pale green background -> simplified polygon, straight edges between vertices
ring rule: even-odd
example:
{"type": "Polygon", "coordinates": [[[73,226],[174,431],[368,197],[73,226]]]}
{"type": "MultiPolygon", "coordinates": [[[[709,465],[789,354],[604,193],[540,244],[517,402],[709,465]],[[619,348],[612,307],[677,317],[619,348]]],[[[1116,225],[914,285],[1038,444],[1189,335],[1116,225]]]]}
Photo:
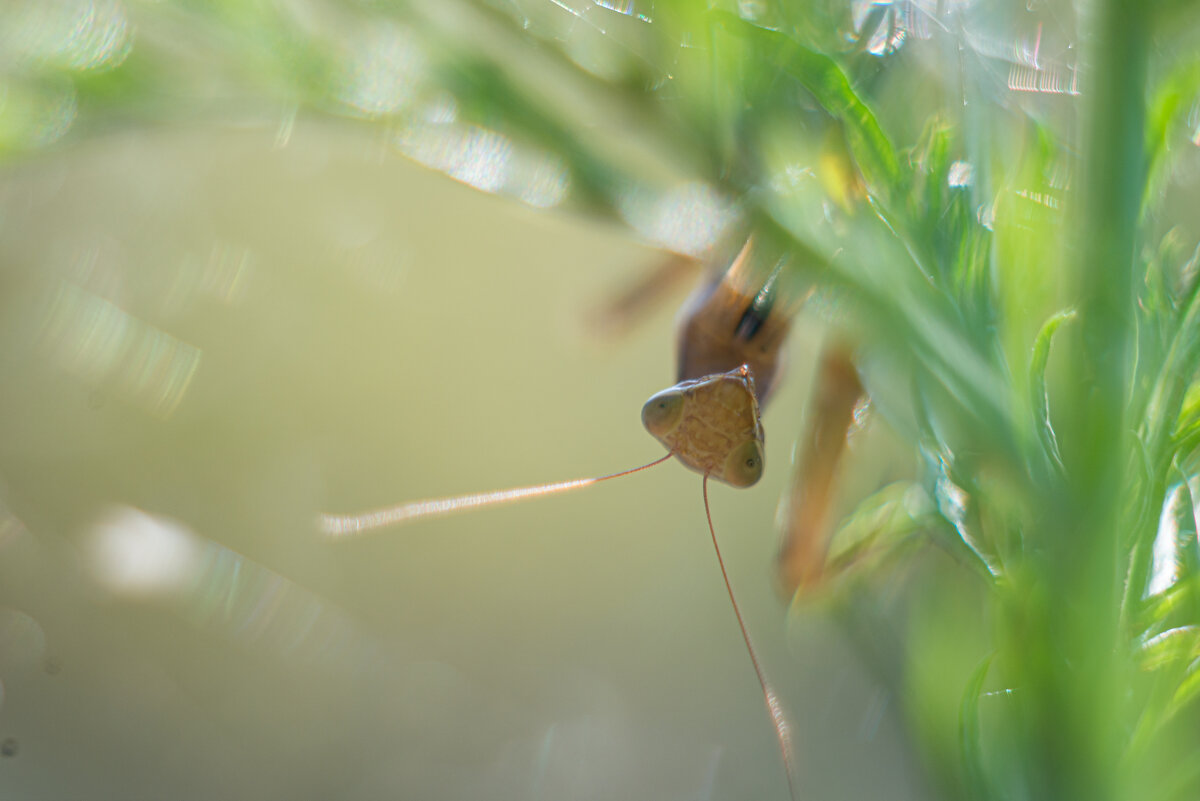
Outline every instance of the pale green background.
{"type": "MultiPolygon", "coordinates": [[[[301,120],[282,146],[273,127],[120,133],[3,169],[0,181],[0,498],[8,512],[0,547],[0,738],[15,737],[20,751],[0,762],[0,799],[737,799],[787,797],[776,744],[707,539],[698,476],[674,464],[580,493],[330,544],[312,526],[318,510],[353,511],[410,499],[613,472],[657,458],[660,448],[639,426],[639,405],[673,376],[673,307],[664,307],[626,338],[608,343],[589,332],[585,316],[660,258],[616,229],[490,197],[406,162],[386,145],[384,132],[301,120]],[[47,297],[73,286],[200,350],[199,365],[175,411],[164,419],[118,385],[68,369],[46,338],[47,297]],[[204,587],[137,599],[103,590],[86,556],[91,531],[114,504],[180,522],[222,559],[204,587]],[[223,280],[245,260],[236,285],[223,280]]],[[[767,477],[752,490],[713,489],[714,516],[753,635],[793,719],[802,798],[914,798],[926,795],[917,757],[898,738],[895,702],[856,665],[834,625],[813,611],[788,625],[770,579],[776,508],[801,420],[818,328],[802,320],[785,382],[767,413],[767,477]]],[[[862,484],[874,488],[869,458],[862,484]]]]}

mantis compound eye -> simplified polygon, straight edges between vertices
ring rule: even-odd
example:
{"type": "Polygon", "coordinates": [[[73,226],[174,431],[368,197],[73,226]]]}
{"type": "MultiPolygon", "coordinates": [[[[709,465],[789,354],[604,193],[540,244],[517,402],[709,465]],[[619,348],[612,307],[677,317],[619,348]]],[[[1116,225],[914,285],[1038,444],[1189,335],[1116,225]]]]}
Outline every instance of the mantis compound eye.
{"type": "Polygon", "coordinates": [[[678,424],[682,417],[685,400],[683,393],[677,390],[669,389],[654,395],[644,405],[642,411],[642,420],[645,427],[651,434],[660,439],[669,434],[678,424]]]}
{"type": "Polygon", "coordinates": [[[761,478],[764,468],[764,459],[760,442],[750,440],[737,447],[729,454],[724,467],[724,480],[733,487],[743,488],[751,486],[761,478]]]}

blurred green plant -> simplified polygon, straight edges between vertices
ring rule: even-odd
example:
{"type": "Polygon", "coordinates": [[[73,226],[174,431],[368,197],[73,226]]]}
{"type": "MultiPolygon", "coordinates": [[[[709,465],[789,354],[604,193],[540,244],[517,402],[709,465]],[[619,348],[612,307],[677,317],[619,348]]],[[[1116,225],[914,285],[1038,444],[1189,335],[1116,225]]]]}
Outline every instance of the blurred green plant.
{"type": "Polygon", "coordinates": [[[792,270],[836,299],[838,326],[862,342],[860,369],[874,406],[920,455],[917,481],[885,487],[845,518],[832,561],[845,568],[829,602],[864,633],[894,623],[888,584],[907,579],[900,652],[876,663],[899,696],[928,768],[946,798],[1177,799],[1200,794],[1200,570],[1195,495],[1200,486],[1200,315],[1196,179],[1200,162],[1200,14],[1190,3],[1119,0],[995,4],[909,0],[713,0],[497,0],[486,2],[60,1],[31,0],[6,6],[0,34],[0,155],[13,160],[113,126],[235,115],[273,120],[284,139],[297,113],[334,114],[375,126],[403,153],[482,189],[616,220],[664,247],[701,254],[731,229],[769,231],[794,251],[792,270]]]}

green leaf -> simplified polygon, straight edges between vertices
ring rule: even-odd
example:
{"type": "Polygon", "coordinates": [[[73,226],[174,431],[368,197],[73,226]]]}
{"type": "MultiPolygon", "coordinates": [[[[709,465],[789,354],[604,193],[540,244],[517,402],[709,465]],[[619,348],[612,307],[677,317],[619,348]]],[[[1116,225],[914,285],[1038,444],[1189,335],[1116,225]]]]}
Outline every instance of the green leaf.
{"type": "Polygon", "coordinates": [[[1158,627],[1171,616],[1195,606],[1200,600],[1200,577],[1192,577],[1175,583],[1165,590],[1148,599],[1136,619],[1136,627],[1138,631],[1146,631],[1158,627]]]}
{"type": "Polygon", "coordinates": [[[1148,104],[1146,120],[1146,145],[1147,174],[1141,212],[1144,216],[1156,198],[1162,193],[1174,162],[1170,157],[1172,149],[1172,132],[1187,118],[1195,98],[1200,89],[1200,60],[1193,60],[1184,63],[1176,68],[1167,79],[1161,82],[1148,104]]]}
{"type": "Polygon", "coordinates": [[[861,501],[855,510],[838,527],[831,541],[830,563],[835,571],[879,565],[912,541],[913,535],[928,528],[934,513],[933,505],[923,488],[914,482],[900,481],[886,486],[861,501]]]}
{"type": "Polygon", "coordinates": [[[827,112],[842,123],[849,148],[872,193],[885,200],[898,191],[902,183],[900,163],[895,150],[873,112],[854,90],[846,74],[832,58],[812,50],[783,33],[762,28],[724,11],[712,11],[714,17],[729,30],[742,36],[751,42],[751,48],[768,67],[790,75],[801,83],[827,112]]]}
{"type": "Polygon", "coordinates": [[[1177,712],[1183,707],[1195,700],[1200,693],[1200,662],[1191,666],[1172,698],[1172,712],[1177,712]]]}
{"type": "Polygon", "coordinates": [[[1137,665],[1144,670],[1156,670],[1178,660],[1200,658],[1200,626],[1189,625],[1174,628],[1149,638],[1142,642],[1136,650],[1137,665]]]}
{"type": "Polygon", "coordinates": [[[1193,378],[1200,367],[1200,294],[1197,290],[1198,282],[1191,289],[1185,303],[1182,317],[1170,344],[1146,407],[1141,437],[1148,456],[1163,470],[1167,469],[1176,449],[1170,447],[1172,438],[1177,446],[1191,426],[1195,400],[1191,404],[1185,405],[1193,378]]]}
{"type": "Polygon", "coordinates": [[[1030,397],[1039,438],[1048,455],[1061,470],[1062,460],[1050,415],[1045,373],[1052,339],[1056,331],[1062,324],[1075,318],[1075,310],[1069,309],[1057,313],[1047,320],[1038,333],[1033,346],[1030,364],[1030,397]]]}
{"type": "Polygon", "coordinates": [[[984,799],[991,796],[984,763],[984,754],[981,744],[981,727],[979,717],[979,704],[982,693],[982,688],[995,654],[991,654],[984,659],[973,672],[965,688],[960,706],[959,725],[959,743],[968,791],[973,799],[984,799]]]}

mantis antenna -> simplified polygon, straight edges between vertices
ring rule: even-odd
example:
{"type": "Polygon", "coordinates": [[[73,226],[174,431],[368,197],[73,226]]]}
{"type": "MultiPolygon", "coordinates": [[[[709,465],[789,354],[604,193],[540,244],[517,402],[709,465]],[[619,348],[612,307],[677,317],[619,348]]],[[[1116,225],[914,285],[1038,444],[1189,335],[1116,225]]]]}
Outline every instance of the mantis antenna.
{"type": "Polygon", "coordinates": [[[710,477],[736,487],[747,487],[757,482],[763,471],[763,437],[751,367],[744,364],[732,370],[684,381],[651,397],[642,409],[643,425],[668,448],[666,455],[645,465],[604,476],[414,502],[351,516],[319,515],[318,525],[330,538],[342,538],[393,525],[580,489],[600,482],[629,475],[657,465],[675,456],[686,466],[703,475],[702,491],[706,517],[722,576],[780,748],[791,798],[797,799],[790,726],[782,706],[763,669],[738,604],[720,549],[708,498],[708,482],[710,477]]]}
{"type": "Polygon", "coordinates": [[[709,475],[705,474],[702,481],[702,491],[706,516],[719,567],[748,653],[758,680],[766,707],[774,729],[781,752],[790,795],[793,800],[797,799],[795,772],[792,757],[792,746],[789,722],[776,693],[767,678],[751,639],[730,581],[720,549],[712,518],[708,495],[708,481],[709,475]]]}
{"type": "Polygon", "coordinates": [[[528,499],[580,489],[605,481],[633,474],[657,465],[669,459],[673,454],[669,452],[662,457],[645,465],[604,476],[595,477],[436,499],[421,500],[359,514],[346,516],[322,514],[318,518],[318,525],[322,532],[329,537],[340,538],[361,534],[389,526],[468,511],[484,507],[516,502],[528,499]]]}

